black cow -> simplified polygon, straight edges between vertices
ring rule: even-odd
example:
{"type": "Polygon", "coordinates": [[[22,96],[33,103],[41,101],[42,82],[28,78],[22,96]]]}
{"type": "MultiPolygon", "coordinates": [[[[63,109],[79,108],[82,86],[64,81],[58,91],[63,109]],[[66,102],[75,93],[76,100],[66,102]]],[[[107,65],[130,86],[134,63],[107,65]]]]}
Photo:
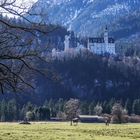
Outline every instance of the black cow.
{"type": "Polygon", "coordinates": [[[76,118],[72,119],[73,124],[78,125],[79,119],[80,118],[76,118]]]}
{"type": "Polygon", "coordinates": [[[106,127],[107,126],[109,126],[111,120],[110,117],[107,117],[105,120],[106,127]]]}

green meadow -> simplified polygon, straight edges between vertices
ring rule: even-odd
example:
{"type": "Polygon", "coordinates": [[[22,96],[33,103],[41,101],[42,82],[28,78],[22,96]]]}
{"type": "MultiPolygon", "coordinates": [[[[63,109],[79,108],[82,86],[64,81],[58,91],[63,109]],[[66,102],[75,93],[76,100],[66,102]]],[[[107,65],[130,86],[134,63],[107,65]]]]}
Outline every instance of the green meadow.
{"type": "Polygon", "coordinates": [[[119,125],[115,125],[111,124],[110,126],[105,126],[105,124],[81,124],[81,123],[77,126],[70,126],[70,124],[68,123],[33,123],[30,125],[22,125],[14,123],[0,123],[0,140],[140,140],[140,124],[131,124],[119,125]]]}

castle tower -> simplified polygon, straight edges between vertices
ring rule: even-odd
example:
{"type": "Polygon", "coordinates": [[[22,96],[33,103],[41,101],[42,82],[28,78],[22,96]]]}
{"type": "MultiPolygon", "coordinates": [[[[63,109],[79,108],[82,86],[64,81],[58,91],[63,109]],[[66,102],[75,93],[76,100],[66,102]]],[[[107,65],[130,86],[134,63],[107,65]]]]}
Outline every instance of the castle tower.
{"type": "Polygon", "coordinates": [[[105,44],[108,44],[109,40],[108,42],[109,35],[108,37],[108,28],[106,26],[104,34],[104,38],[105,44]]]}
{"type": "Polygon", "coordinates": [[[56,56],[56,49],[54,47],[52,50],[52,57],[55,58],[56,56]]]}
{"type": "Polygon", "coordinates": [[[64,51],[68,51],[69,50],[70,42],[70,36],[66,35],[65,37],[64,46],[64,51]]]}
{"type": "Polygon", "coordinates": [[[89,39],[88,37],[87,48],[89,50],[90,50],[89,39]]]}

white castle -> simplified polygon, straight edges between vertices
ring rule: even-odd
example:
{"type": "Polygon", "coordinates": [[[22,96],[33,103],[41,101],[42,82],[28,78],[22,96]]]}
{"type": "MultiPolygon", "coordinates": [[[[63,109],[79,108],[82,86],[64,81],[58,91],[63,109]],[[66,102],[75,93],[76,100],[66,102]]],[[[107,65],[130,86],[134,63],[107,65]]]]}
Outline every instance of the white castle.
{"type": "Polygon", "coordinates": [[[87,47],[89,51],[95,53],[95,54],[99,54],[99,55],[107,53],[113,55],[115,55],[116,54],[115,49],[115,40],[113,38],[109,38],[108,33],[108,31],[107,26],[104,33],[104,37],[100,38],[89,38],[88,41],[88,45],[87,47]]]}
{"type": "Polygon", "coordinates": [[[115,55],[116,54],[115,49],[115,40],[113,38],[109,38],[108,33],[108,31],[106,27],[104,34],[104,37],[100,38],[88,38],[88,40],[87,47],[85,47],[81,44],[77,43],[77,47],[75,48],[70,48],[70,35],[66,35],[65,38],[64,45],[64,49],[63,51],[59,51],[54,48],[52,51],[52,57],[55,58],[61,59],[66,58],[74,57],[81,53],[81,52],[85,52],[87,50],[90,52],[95,53],[93,54],[103,55],[107,53],[113,55],[115,55]]]}
{"type": "Polygon", "coordinates": [[[77,47],[73,48],[70,47],[70,35],[66,35],[65,37],[64,44],[64,50],[63,51],[59,51],[54,48],[52,51],[52,58],[62,59],[65,58],[70,58],[75,57],[82,52],[86,50],[86,48],[81,44],[77,43],[77,47]]]}

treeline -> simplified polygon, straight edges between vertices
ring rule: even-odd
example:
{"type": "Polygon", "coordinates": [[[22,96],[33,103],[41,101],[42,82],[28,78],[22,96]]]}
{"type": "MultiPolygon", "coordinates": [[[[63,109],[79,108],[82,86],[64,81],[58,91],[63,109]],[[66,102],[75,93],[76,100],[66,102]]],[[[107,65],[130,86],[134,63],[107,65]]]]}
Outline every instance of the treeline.
{"type": "MultiPolygon", "coordinates": [[[[65,118],[65,106],[68,100],[58,99],[60,100],[52,100],[54,99],[47,100],[40,106],[35,105],[30,102],[27,103],[22,106],[14,99],[8,101],[2,100],[0,103],[0,121],[4,122],[5,121],[10,121],[10,122],[14,121],[25,120],[40,121],[44,121],[49,120],[52,118],[57,118],[61,119],[65,118]]],[[[79,114],[86,115],[96,115],[107,114],[111,114],[112,110],[112,108],[117,101],[115,99],[111,99],[110,101],[99,102],[94,100],[91,102],[84,101],[80,101],[79,110],[79,114]]],[[[133,114],[138,115],[140,115],[140,99],[137,99],[132,102],[128,99],[127,98],[126,102],[119,101],[119,102],[127,113],[129,115],[133,114]]]]}
{"type": "MultiPolygon", "coordinates": [[[[12,30],[14,33],[21,34],[23,38],[24,37],[28,38],[28,40],[30,40],[32,44],[30,47],[38,47],[40,52],[42,50],[45,55],[50,51],[51,51],[53,47],[57,46],[57,48],[62,49],[64,48],[63,42],[64,42],[65,35],[69,33],[68,32],[66,28],[62,26],[53,24],[47,24],[43,23],[37,24],[39,23],[30,22],[22,18],[11,18],[7,16],[0,15],[0,20],[1,20],[10,24],[15,27],[19,27],[12,30]],[[33,29],[32,32],[27,31],[23,33],[22,34],[21,29],[19,33],[19,28],[33,29]],[[36,42],[35,40],[36,38],[36,42]]],[[[6,25],[2,23],[0,24],[1,30],[4,28],[6,28],[6,25]]],[[[25,42],[22,43],[28,42],[25,40],[24,40],[25,42]]]]}

